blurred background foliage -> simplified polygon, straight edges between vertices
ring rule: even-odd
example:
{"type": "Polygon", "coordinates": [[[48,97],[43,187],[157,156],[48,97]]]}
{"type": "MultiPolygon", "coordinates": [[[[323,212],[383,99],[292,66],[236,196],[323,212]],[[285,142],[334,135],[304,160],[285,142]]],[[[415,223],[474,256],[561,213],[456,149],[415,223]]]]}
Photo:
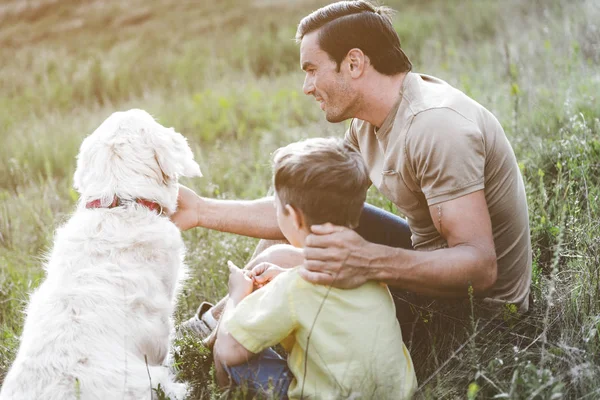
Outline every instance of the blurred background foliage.
{"type": "MultiPolygon", "coordinates": [[[[187,137],[206,177],[183,181],[203,196],[254,199],[267,194],[270,186],[270,154],[280,145],[311,136],[343,135],[346,124],[327,124],[313,100],[302,93],[303,76],[294,35],[299,19],[328,2],[312,0],[131,1],[75,0],[4,0],[0,8],[0,382],[16,352],[27,298],[43,277],[42,259],[52,240],[54,229],[68,218],[78,197],[71,188],[77,150],[82,140],[116,109],[143,108],[187,137]]],[[[600,373],[600,259],[598,197],[600,193],[600,4],[593,0],[391,0],[384,3],[396,10],[394,25],[417,72],[434,75],[459,88],[492,111],[502,123],[516,153],[527,188],[534,254],[535,312],[524,318],[517,318],[510,330],[489,329],[477,324],[465,335],[466,346],[447,361],[434,355],[416,365],[422,386],[417,396],[429,398],[598,398],[600,373]]],[[[176,321],[188,318],[202,300],[215,301],[226,292],[226,259],[243,264],[252,252],[257,240],[201,229],[185,232],[191,276],[181,294],[176,321]]],[[[194,384],[193,398],[219,397],[210,373],[210,355],[188,337],[178,345],[177,359],[183,377],[194,384]]],[[[368,201],[394,212],[394,206],[371,188],[368,201]]]]}

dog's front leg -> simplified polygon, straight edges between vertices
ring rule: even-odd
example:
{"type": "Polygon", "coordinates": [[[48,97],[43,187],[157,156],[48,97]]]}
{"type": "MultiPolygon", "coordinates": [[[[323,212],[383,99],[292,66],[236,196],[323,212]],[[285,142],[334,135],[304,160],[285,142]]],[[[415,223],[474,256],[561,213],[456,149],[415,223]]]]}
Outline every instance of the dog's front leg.
{"type": "Polygon", "coordinates": [[[172,400],[184,400],[188,391],[187,385],[183,383],[174,382],[174,377],[165,366],[149,366],[148,369],[152,385],[152,400],[157,400],[163,398],[159,395],[162,393],[172,400]]]}

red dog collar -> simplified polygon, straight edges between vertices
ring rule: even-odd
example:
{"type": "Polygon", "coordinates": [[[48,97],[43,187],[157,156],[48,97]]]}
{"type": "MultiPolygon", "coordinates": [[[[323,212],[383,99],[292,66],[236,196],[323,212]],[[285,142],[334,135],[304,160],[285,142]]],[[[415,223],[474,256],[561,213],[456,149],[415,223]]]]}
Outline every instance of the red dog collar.
{"type": "MultiPolygon", "coordinates": [[[[121,199],[115,196],[112,203],[108,207],[103,207],[99,198],[90,202],[86,203],[86,208],[90,209],[95,208],[113,208],[122,205],[121,199]]],[[[146,207],[147,208],[153,211],[156,211],[160,216],[163,212],[163,207],[158,203],[143,199],[136,199],[135,202],[146,207]]]]}

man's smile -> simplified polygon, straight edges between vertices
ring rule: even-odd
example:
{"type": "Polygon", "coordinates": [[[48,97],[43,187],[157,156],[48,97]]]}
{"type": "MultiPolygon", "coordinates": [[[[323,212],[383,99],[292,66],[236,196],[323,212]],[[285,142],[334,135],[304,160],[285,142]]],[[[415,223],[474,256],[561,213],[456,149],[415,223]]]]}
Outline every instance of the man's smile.
{"type": "Polygon", "coordinates": [[[324,107],[324,99],[323,99],[319,97],[315,97],[315,100],[320,103],[320,107],[323,111],[324,107]]]}

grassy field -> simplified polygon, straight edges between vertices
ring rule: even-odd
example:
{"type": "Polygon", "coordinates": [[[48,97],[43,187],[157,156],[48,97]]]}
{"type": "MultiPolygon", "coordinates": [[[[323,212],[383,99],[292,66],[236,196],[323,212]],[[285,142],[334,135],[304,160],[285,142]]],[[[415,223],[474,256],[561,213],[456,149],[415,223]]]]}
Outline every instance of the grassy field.
{"type": "MultiPolygon", "coordinates": [[[[68,218],[78,197],[71,187],[77,151],[82,139],[115,110],[145,108],[162,122],[188,137],[205,176],[201,179],[183,181],[203,196],[254,199],[267,193],[270,182],[269,154],[281,145],[309,136],[342,135],[346,124],[327,124],[315,102],[302,94],[297,45],[293,41],[296,24],[305,15],[326,2],[309,0],[142,1],[14,0],[0,3],[0,383],[15,355],[28,296],[44,277],[41,260],[52,241],[54,229],[68,218]]],[[[600,4],[594,0],[460,0],[386,1],[398,11],[393,22],[416,71],[440,77],[467,93],[494,113],[502,123],[518,157],[527,188],[534,254],[534,313],[522,319],[508,316],[511,329],[492,329],[477,320],[449,360],[434,354],[418,364],[419,396],[425,398],[600,399],[600,87],[600,4]]],[[[197,228],[184,234],[192,274],[179,298],[176,321],[187,319],[202,300],[215,301],[226,292],[226,259],[243,264],[252,252],[257,240],[197,228]]],[[[211,377],[209,353],[189,337],[179,343],[177,358],[183,378],[194,384],[193,398],[219,398],[211,377]]],[[[371,188],[368,201],[393,211],[393,206],[371,188]]]]}

